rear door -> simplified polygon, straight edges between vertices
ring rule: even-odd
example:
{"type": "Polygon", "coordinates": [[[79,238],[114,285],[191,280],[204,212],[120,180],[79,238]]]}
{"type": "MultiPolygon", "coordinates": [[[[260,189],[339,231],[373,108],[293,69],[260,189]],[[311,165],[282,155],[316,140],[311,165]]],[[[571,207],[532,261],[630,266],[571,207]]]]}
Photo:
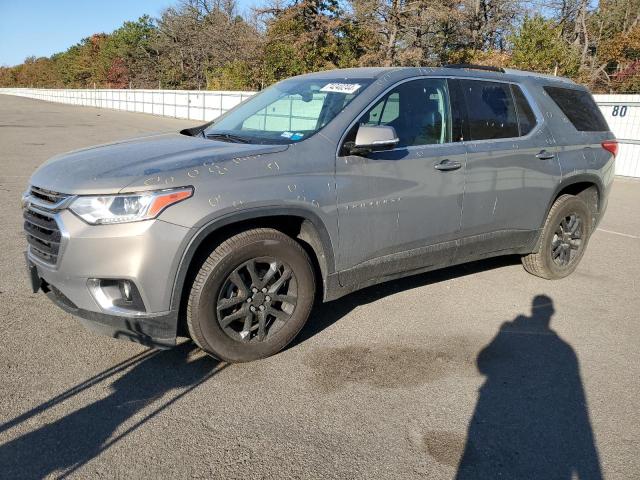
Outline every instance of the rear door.
{"type": "Polygon", "coordinates": [[[455,240],[459,234],[464,183],[465,148],[455,132],[456,123],[452,117],[447,80],[442,78],[421,78],[402,82],[386,91],[351,127],[343,143],[354,140],[359,125],[389,125],[394,127],[400,141],[394,150],[353,156],[343,147],[339,153],[336,164],[339,229],[339,263],[342,268],[340,280],[343,285],[361,284],[371,277],[382,277],[409,270],[451,263],[455,248],[455,240]]]}
{"type": "Polygon", "coordinates": [[[494,252],[516,250],[520,247],[526,247],[535,237],[535,232],[541,225],[548,202],[560,180],[560,170],[557,154],[557,148],[540,112],[521,86],[505,82],[477,80],[458,80],[467,108],[467,118],[465,134],[467,153],[466,183],[462,221],[461,240],[456,259],[477,258],[494,252]]]}

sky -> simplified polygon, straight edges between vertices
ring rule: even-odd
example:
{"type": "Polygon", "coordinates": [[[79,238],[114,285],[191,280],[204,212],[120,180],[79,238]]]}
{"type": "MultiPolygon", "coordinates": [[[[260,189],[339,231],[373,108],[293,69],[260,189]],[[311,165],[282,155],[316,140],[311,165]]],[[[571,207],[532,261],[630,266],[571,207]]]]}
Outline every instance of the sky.
{"type": "Polygon", "coordinates": [[[145,13],[157,18],[165,8],[177,4],[176,0],[0,0],[0,66],[11,66],[22,63],[26,57],[33,55],[37,57],[46,56],[63,51],[94,33],[108,33],[121,26],[124,21],[135,20],[145,13]]]}

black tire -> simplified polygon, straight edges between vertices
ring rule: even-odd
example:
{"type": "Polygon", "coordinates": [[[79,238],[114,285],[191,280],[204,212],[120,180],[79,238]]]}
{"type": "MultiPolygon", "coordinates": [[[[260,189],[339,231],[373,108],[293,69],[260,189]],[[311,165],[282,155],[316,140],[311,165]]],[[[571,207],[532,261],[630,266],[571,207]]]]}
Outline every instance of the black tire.
{"type": "Polygon", "coordinates": [[[315,278],[312,264],[305,250],[292,238],[275,229],[259,228],[240,233],[231,237],[219,245],[209,256],[201,267],[191,288],[187,306],[187,325],[192,340],[206,352],[221,360],[229,362],[246,362],[270,356],[280,351],[295,338],[306,322],[313,306],[315,291],[315,278]]]}
{"type": "Polygon", "coordinates": [[[553,203],[546,220],[540,237],[538,251],[522,257],[523,266],[529,273],[545,279],[558,279],[566,277],[575,270],[585,252],[592,228],[592,214],[586,203],[578,197],[571,195],[562,195],[553,203]],[[576,223],[571,223],[574,218],[576,223]]]}

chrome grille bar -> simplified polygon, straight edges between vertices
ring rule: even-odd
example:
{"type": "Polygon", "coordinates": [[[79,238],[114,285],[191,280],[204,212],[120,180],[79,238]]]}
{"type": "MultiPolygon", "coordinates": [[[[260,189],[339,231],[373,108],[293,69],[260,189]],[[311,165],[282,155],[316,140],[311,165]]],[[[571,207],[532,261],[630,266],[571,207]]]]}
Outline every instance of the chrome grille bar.
{"type": "Polygon", "coordinates": [[[23,213],[24,222],[23,226],[31,255],[44,262],[53,265],[57,264],[62,238],[61,232],[55,217],[56,212],[65,206],[73,197],[68,195],[37,187],[32,186],[27,196],[23,213]]]}

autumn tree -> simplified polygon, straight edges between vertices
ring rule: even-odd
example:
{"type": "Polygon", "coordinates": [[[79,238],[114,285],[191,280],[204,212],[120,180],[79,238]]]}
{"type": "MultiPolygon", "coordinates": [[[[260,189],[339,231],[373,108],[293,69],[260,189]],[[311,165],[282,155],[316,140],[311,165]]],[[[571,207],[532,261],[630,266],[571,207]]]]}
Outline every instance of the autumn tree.
{"type": "Polygon", "coordinates": [[[599,53],[600,58],[607,61],[608,78],[616,89],[618,91],[628,93],[640,92],[640,23],[637,23],[627,31],[620,32],[616,34],[610,39],[604,42],[599,53]]]}
{"type": "Polygon", "coordinates": [[[237,14],[235,0],[186,0],[177,7],[167,9],[162,15],[158,22],[157,48],[159,52],[159,75],[163,85],[175,87],[200,89],[208,87],[207,82],[213,72],[231,62],[238,61],[251,61],[255,56],[255,52],[258,41],[258,31],[237,14]]]}
{"type": "Polygon", "coordinates": [[[16,67],[12,72],[10,76],[16,84],[25,85],[37,88],[44,87],[59,86],[60,84],[56,79],[51,77],[51,72],[53,68],[53,60],[43,57],[37,58],[32,56],[25,59],[24,63],[16,67]]]}
{"type": "Polygon", "coordinates": [[[597,4],[588,0],[385,0],[262,0],[262,5],[249,14],[240,15],[235,0],[175,0],[175,4],[163,12],[157,19],[146,16],[124,24],[113,32],[93,35],[48,58],[28,58],[20,65],[0,68],[0,86],[213,89],[254,90],[263,88],[283,78],[318,70],[356,66],[434,66],[449,63],[473,63],[521,69],[568,76],[598,92],[640,92],[640,61],[639,50],[640,0],[600,0],[597,4]]]}

